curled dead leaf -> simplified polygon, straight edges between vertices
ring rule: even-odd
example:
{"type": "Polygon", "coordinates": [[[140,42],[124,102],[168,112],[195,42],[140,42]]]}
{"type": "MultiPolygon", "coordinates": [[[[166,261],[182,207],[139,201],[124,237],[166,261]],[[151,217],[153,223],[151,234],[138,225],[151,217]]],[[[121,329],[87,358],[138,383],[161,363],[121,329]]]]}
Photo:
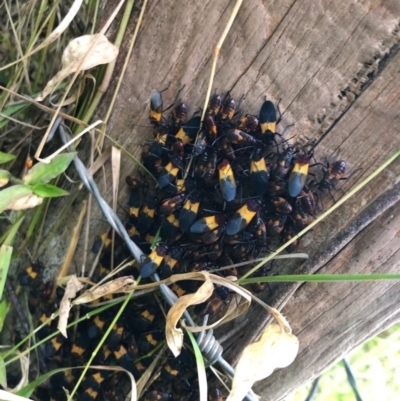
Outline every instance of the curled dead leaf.
{"type": "MultiPolygon", "coordinates": [[[[196,293],[184,295],[178,299],[176,303],[172,306],[167,315],[166,322],[166,340],[169,348],[176,357],[180,354],[183,343],[183,333],[182,329],[176,327],[184,312],[189,306],[199,304],[207,300],[212,295],[214,287],[209,275],[205,272],[200,272],[196,273],[197,277],[204,276],[204,282],[196,293]]],[[[188,275],[176,275],[179,276],[183,276],[188,280],[188,275]]]]}
{"type": "Polygon", "coordinates": [[[106,64],[116,59],[119,50],[118,47],[109,42],[106,36],[102,34],[97,34],[93,35],[85,35],[72,40],[65,49],[62,58],[62,68],[47,84],[41,96],[36,99],[39,101],[45,99],[53,90],[61,82],[69,75],[72,74],[78,70],[80,71],[89,69],[101,64],[106,64]]]}
{"type": "Polygon", "coordinates": [[[32,194],[27,195],[18,199],[16,199],[8,204],[6,209],[13,210],[23,210],[35,207],[39,205],[43,202],[44,198],[43,198],[32,193],[32,194]]]}
{"type": "Polygon", "coordinates": [[[136,282],[132,276],[126,276],[124,277],[120,277],[114,280],[109,281],[104,284],[86,291],[80,296],[75,300],[71,303],[74,305],[82,304],[91,302],[101,297],[105,296],[109,294],[118,293],[123,293],[131,291],[136,287],[136,282]]]}
{"type": "Polygon", "coordinates": [[[206,326],[200,326],[194,327],[183,324],[186,330],[194,333],[203,331],[215,328],[232,320],[236,318],[242,314],[247,311],[250,306],[251,302],[251,295],[249,291],[239,286],[232,281],[228,278],[224,278],[213,274],[209,274],[210,278],[213,283],[221,286],[225,286],[234,293],[227,309],[223,317],[217,321],[210,325],[206,326]]]}
{"type": "Polygon", "coordinates": [[[283,330],[279,324],[274,323],[267,326],[259,340],[247,346],[244,350],[235,369],[235,373],[232,385],[232,389],[226,401],[241,401],[251,388],[254,382],[261,380],[271,375],[275,369],[286,367],[292,363],[297,355],[299,346],[297,337],[283,330]]]}
{"type": "Polygon", "coordinates": [[[83,284],[78,280],[78,278],[74,275],[70,277],[70,278],[66,286],[65,292],[60,304],[58,328],[65,338],[67,335],[66,328],[68,321],[69,312],[72,306],[71,301],[76,296],[77,292],[83,288],[83,284]]]}

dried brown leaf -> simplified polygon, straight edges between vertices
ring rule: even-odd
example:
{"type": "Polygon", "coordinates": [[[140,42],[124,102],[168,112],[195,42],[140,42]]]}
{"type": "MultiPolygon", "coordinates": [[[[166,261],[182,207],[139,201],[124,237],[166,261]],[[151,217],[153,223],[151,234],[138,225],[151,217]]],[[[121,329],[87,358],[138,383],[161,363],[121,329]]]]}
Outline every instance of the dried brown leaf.
{"type": "Polygon", "coordinates": [[[57,327],[64,336],[67,337],[66,327],[68,323],[69,312],[72,306],[71,301],[76,295],[83,287],[83,285],[74,274],[70,278],[66,286],[65,292],[60,304],[59,317],[59,321],[57,327]]]}
{"type": "Polygon", "coordinates": [[[222,285],[230,289],[234,294],[224,315],[222,318],[212,324],[205,326],[199,326],[195,327],[189,326],[184,325],[186,330],[194,333],[212,329],[228,322],[236,318],[242,314],[247,311],[250,306],[251,302],[251,294],[245,289],[237,285],[230,280],[210,273],[210,277],[213,283],[218,285],[222,285]]]}
{"type": "Polygon", "coordinates": [[[86,35],[73,39],[68,45],[64,51],[62,58],[62,68],[47,84],[43,91],[42,95],[37,98],[38,101],[45,99],[66,77],[74,73],[78,70],[80,71],[89,69],[101,64],[106,64],[116,59],[118,52],[118,47],[109,42],[106,36],[102,34],[97,34],[93,35],[86,35]]]}
{"type": "MultiPolygon", "coordinates": [[[[183,333],[182,329],[176,327],[184,312],[189,306],[199,304],[207,300],[212,295],[214,288],[213,284],[210,278],[210,275],[204,272],[195,273],[196,277],[204,277],[204,282],[197,292],[192,294],[188,294],[181,297],[168,312],[166,322],[166,340],[169,347],[175,357],[180,354],[183,343],[183,333]]],[[[184,275],[187,280],[189,275],[184,275]]]]}
{"type": "Polygon", "coordinates": [[[44,198],[43,198],[32,193],[33,194],[30,194],[15,200],[11,202],[7,205],[7,209],[12,210],[23,210],[35,207],[39,205],[43,202],[44,198]]]}
{"type": "Polygon", "coordinates": [[[121,164],[121,150],[113,146],[112,145],[111,160],[112,173],[113,201],[113,210],[116,211],[117,205],[118,195],[119,183],[121,164]]]}
{"type": "Polygon", "coordinates": [[[286,367],[292,363],[297,355],[299,346],[297,337],[283,330],[279,324],[274,323],[267,326],[259,340],[247,346],[243,352],[236,367],[232,385],[232,389],[226,401],[238,401],[242,400],[251,388],[254,382],[261,380],[271,375],[275,369],[286,367]]]}
{"type": "Polygon", "coordinates": [[[75,305],[89,303],[97,299],[107,295],[117,293],[124,293],[132,291],[136,286],[136,282],[132,276],[123,276],[125,277],[120,277],[113,280],[109,281],[104,284],[90,289],[86,291],[80,296],[71,304],[75,305]]]}

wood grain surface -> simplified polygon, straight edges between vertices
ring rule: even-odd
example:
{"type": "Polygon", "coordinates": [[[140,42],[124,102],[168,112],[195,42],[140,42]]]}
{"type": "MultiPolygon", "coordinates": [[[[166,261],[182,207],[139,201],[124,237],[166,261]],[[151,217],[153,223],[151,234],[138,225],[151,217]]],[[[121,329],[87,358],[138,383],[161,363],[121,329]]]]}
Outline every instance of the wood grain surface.
{"type": "MultiPolygon", "coordinates": [[[[272,1],[245,0],[222,48],[213,87],[222,92],[231,91],[236,98],[243,96],[242,109],[247,112],[257,114],[265,96],[280,103],[283,118],[280,130],[288,124],[296,124],[286,135],[301,141],[321,140],[316,149],[316,159],[323,162],[337,151],[348,163],[348,171],[361,168],[335,192],[336,199],[365,178],[400,147],[400,3],[396,0],[329,1],[323,0],[272,1]]],[[[152,137],[147,118],[151,91],[170,87],[163,95],[165,105],[172,103],[179,89],[183,87],[179,97],[189,105],[191,114],[203,107],[214,48],[235,3],[229,0],[181,2],[165,0],[150,2],[113,112],[107,127],[107,134],[139,159],[142,144],[152,137]]],[[[292,366],[275,374],[255,388],[264,400],[279,400],[297,387],[314,377],[353,348],[397,320],[400,313],[400,291],[397,282],[363,283],[308,284],[300,286],[283,310],[301,343],[300,354],[292,366]]],[[[398,272],[400,267],[399,204],[394,201],[375,214],[376,218],[355,232],[350,242],[329,247],[354,219],[368,219],[362,213],[386,192],[392,190],[392,200],[397,198],[400,161],[395,161],[392,165],[304,238],[300,247],[315,261],[323,250],[329,248],[331,253],[322,263],[309,267],[308,272],[338,273],[343,272],[398,272]]],[[[248,334],[230,352],[229,357],[234,361],[246,341],[254,337],[267,317],[249,312],[248,334]]],[[[135,163],[124,156],[122,168],[120,204],[124,204],[127,197],[123,178],[134,170],[135,163]]],[[[93,207],[90,231],[91,239],[106,228],[97,207],[93,207]]],[[[106,173],[97,177],[103,196],[111,201],[110,175],[106,173]]],[[[104,22],[118,1],[103,1],[105,6],[100,23],[104,22]]],[[[129,43],[128,37],[122,46],[117,65],[118,75],[129,43]]],[[[96,116],[102,118],[112,94],[110,89],[96,116]]],[[[60,237],[66,236],[75,217],[71,214],[68,224],[60,230],[60,237]]],[[[65,251],[62,244],[55,242],[53,252],[61,258],[65,251]]],[[[282,265],[282,271],[302,267],[297,263],[282,265]]],[[[327,195],[321,199],[324,209],[333,202],[327,195]]],[[[129,28],[131,34],[138,14],[136,9],[129,28]]],[[[75,255],[78,263],[84,251],[82,246],[75,255]]],[[[277,285],[272,287],[278,296],[283,287],[277,285]]],[[[274,293],[266,296],[273,303],[274,293]]],[[[113,37],[116,25],[108,34],[113,37]]]]}

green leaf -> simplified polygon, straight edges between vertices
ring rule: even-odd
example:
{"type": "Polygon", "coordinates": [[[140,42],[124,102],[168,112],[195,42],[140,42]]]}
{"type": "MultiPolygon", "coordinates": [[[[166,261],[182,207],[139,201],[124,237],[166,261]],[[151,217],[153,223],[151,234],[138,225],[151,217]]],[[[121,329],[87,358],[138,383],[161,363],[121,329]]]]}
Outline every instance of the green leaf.
{"type": "MultiPolygon", "coordinates": [[[[70,368],[58,368],[44,374],[39,377],[15,393],[17,394],[17,395],[25,397],[30,397],[35,389],[37,387],[53,375],[57,373],[69,370],[70,368]]],[[[81,369],[81,366],[76,368],[81,369]]]]}
{"type": "Polygon", "coordinates": [[[0,299],[2,299],[3,295],[4,288],[11,260],[12,253],[13,249],[13,247],[5,245],[0,246],[0,299]]]}
{"type": "Polygon", "coordinates": [[[49,163],[40,162],[32,167],[28,172],[23,179],[24,183],[33,185],[38,184],[45,184],[65,171],[73,159],[76,155],[76,152],[72,152],[70,153],[66,153],[55,156],[49,163]]]}
{"type": "Polygon", "coordinates": [[[22,103],[24,104],[20,104],[12,106],[2,111],[3,116],[0,117],[0,129],[7,125],[10,121],[9,119],[4,116],[11,116],[17,113],[25,108],[29,106],[29,104],[27,103],[22,103]]]}
{"type": "Polygon", "coordinates": [[[16,155],[15,157],[14,155],[2,152],[0,152],[0,164],[3,164],[8,162],[14,159],[15,159],[16,155]]]}
{"type": "Polygon", "coordinates": [[[6,372],[6,368],[4,365],[4,361],[1,355],[0,356],[0,384],[3,388],[7,388],[7,381],[6,372]]]}
{"type": "Polygon", "coordinates": [[[4,189],[0,191],[0,212],[4,211],[7,207],[7,206],[15,201],[28,195],[32,194],[32,190],[30,186],[24,185],[15,185],[8,188],[4,189]]]}
{"type": "Polygon", "coordinates": [[[65,196],[69,194],[68,192],[60,188],[50,184],[37,184],[33,186],[33,192],[37,195],[44,198],[51,198],[56,197],[65,196]]]}
{"type": "Polygon", "coordinates": [[[4,300],[0,301],[0,332],[2,332],[2,331],[6,317],[8,313],[10,305],[7,299],[2,299],[4,300]]]}
{"type": "Polygon", "coordinates": [[[11,174],[6,170],[0,169],[0,187],[2,187],[6,185],[9,181],[9,179],[11,176],[11,174]]]}

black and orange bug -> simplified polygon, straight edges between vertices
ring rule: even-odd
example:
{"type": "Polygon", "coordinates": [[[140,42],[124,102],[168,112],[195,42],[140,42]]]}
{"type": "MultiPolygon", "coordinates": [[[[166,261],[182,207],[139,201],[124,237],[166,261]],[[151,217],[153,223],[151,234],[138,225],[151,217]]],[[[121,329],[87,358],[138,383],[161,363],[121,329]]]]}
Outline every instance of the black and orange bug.
{"type": "Polygon", "coordinates": [[[252,223],[252,227],[254,235],[254,238],[258,247],[266,247],[267,245],[267,227],[263,219],[258,215],[255,218],[252,223]]]}
{"type": "Polygon", "coordinates": [[[146,257],[140,268],[140,274],[142,278],[146,278],[151,276],[158,268],[162,262],[168,251],[168,249],[166,246],[162,245],[157,247],[152,251],[150,255],[146,257]]]}
{"type": "Polygon", "coordinates": [[[89,338],[95,338],[100,334],[103,332],[104,327],[108,322],[108,318],[103,314],[99,314],[94,317],[89,323],[88,330],[87,330],[89,338]]]}
{"type": "Polygon", "coordinates": [[[222,122],[223,121],[224,122],[231,121],[233,117],[235,114],[237,106],[235,99],[233,98],[228,94],[226,98],[223,102],[222,107],[221,107],[219,116],[222,122]]]}
{"type": "Polygon", "coordinates": [[[173,283],[170,288],[172,288],[171,289],[177,297],[180,297],[186,294],[187,292],[187,290],[183,288],[177,283],[173,283]]]}
{"type": "Polygon", "coordinates": [[[274,208],[277,213],[283,214],[287,214],[291,213],[293,209],[290,203],[284,198],[280,197],[275,197],[277,198],[273,198],[272,201],[274,208]]]}
{"type": "Polygon", "coordinates": [[[199,134],[193,147],[193,155],[197,156],[203,153],[206,149],[208,145],[207,140],[207,136],[205,131],[203,129],[199,134]]]}
{"type": "Polygon", "coordinates": [[[211,388],[208,394],[208,401],[223,401],[223,397],[222,393],[219,389],[218,387],[211,388]]]}
{"type": "Polygon", "coordinates": [[[206,112],[207,115],[210,115],[214,117],[219,114],[221,107],[222,103],[222,99],[220,95],[218,94],[214,94],[209,100],[206,112]]]}
{"type": "Polygon", "coordinates": [[[110,246],[112,241],[112,231],[108,231],[98,236],[97,235],[91,249],[92,253],[98,253],[103,245],[103,250],[110,246]]]}
{"type": "Polygon", "coordinates": [[[97,274],[97,281],[101,280],[109,274],[110,274],[111,270],[111,261],[112,257],[111,256],[111,252],[107,251],[101,255],[101,257],[99,263],[97,274]]]}
{"type": "Polygon", "coordinates": [[[295,164],[290,174],[288,182],[288,192],[291,197],[297,197],[301,192],[306,182],[308,174],[309,166],[311,159],[313,155],[312,153],[308,153],[297,157],[295,160],[295,164]]]}
{"type": "Polygon", "coordinates": [[[29,170],[33,167],[34,163],[34,158],[33,158],[28,154],[26,158],[25,164],[25,168],[28,170],[29,170]]]}
{"type": "Polygon", "coordinates": [[[150,357],[145,357],[147,358],[143,358],[136,362],[135,363],[135,367],[138,373],[139,377],[146,371],[148,367],[151,363],[152,362],[152,358],[150,357]]]}
{"type": "Polygon", "coordinates": [[[347,163],[343,160],[338,160],[329,165],[325,171],[324,171],[322,179],[318,185],[318,190],[322,191],[327,189],[328,191],[332,188],[334,188],[337,183],[341,180],[348,179],[343,177],[345,173],[347,167],[347,163]]]}
{"type": "Polygon", "coordinates": [[[232,161],[236,159],[236,156],[233,148],[230,141],[226,138],[228,137],[223,137],[219,142],[218,144],[219,148],[222,152],[228,159],[232,161]]]}
{"type": "Polygon", "coordinates": [[[158,125],[161,123],[162,117],[162,113],[163,103],[162,99],[161,94],[160,92],[154,91],[151,96],[150,99],[150,107],[149,116],[150,122],[154,125],[158,125]]]}
{"type": "Polygon", "coordinates": [[[164,380],[169,382],[170,381],[174,379],[179,376],[181,366],[180,365],[179,361],[176,359],[172,359],[174,360],[167,360],[167,363],[163,365],[163,366],[160,373],[160,377],[164,380]]]}
{"type": "MultiPolygon", "coordinates": [[[[254,283],[251,283],[251,288],[254,293],[260,293],[264,291],[267,286],[267,282],[258,282],[254,283]]],[[[255,272],[253,276],[258,277],[263,277],[268,275],[268,270],[266,267],[262,267],[255,272]]]]}
{"type": "Polygon", "coordinates": [[[39,262],[31,262],[31,263],[19,276],[19,282],[21,286],[27,286],[32,285],[34,281],[38,279],[39,276],[44,269],[44,265],[41,262],[37,261],[39,262]]]}
{"type": "Polygon", "coordinates": [[[269,195],[274,196],[282,195],[282,194],[286,193],[286,189],[287,185],[286,181],[282,180],[276,180],[278,181],[272,180],[270,180],[268,184],[268,191],[269,195]]]}
{"type": "Polygon", "coordinates": [[[305,185],[299,195],[298,200],[303,210],[308,214],[315,216],[316,210],[315,205],[315,201],[314,196],[310,189],[307,185],[305,185]]]}
{"type": "Polygon", "coordinates": [[[139,379],[139,374],[136,368],[132,357],[128,352],[124,345],[120,344],[113,350],[113,354],[115,358],[117,364],[134,375],[135,379],[139,379]]]}
{"type": "Polygon", "coordinates": [[[247,231],[240,231],[236,234],[230,235],[226,233],[223,238],[223,242],[226,244],[234,245],[239,243],[252,241],[254,239],[254,235],[246,230],[247,231]]]}
{"type": "MultiPolygon", "coordinates": [[[[95,401],[99,395],[100,387],[98,388],[97,388],[90,387],[86,388],[82,394],[81,394],[79,399],[82,401],[95,401]]],[[[54,400],[49,400],[52,401],[54,400]]]]}
{"type": "Polygon", "coordinates": [[[98,389],[103,381],[108,377],[109,373],[107,370],[100,370],[92,374],[85,376],[84,380],[82,381],[81,388],[85,389],[90,388],[96,388],[98,389]]]}
{"type": "Polygon", "coordinates": [[[207,249],[207,257],[212,261],[214,261],[218,259],[222,254],[224,250],[224,246],[222,242],[215,242],[211,244],[210,244],[208,248],[207,249]]]}
{"type": "Polygon", "coordinates": [[[157,389],[153,390],[150,390],[146,392],[144,396],[143,401],[167,401],[171,399],[172,397],[173,396],[169,393],[163,392],[157,389]]]}
{"type": "Polygon", "coordinates": [[[213,116],[211,115],[206,115],[204,119],[204,127],[206,131],[208,137],[211,143],[213,143],[217,138],[218,133],[218,129],[215,121],[213,116]]]}
{"type": "Polygon", "coordinates": [[[179,227],[182,232],[186,232],[192,225],[195,221],[197,217],[199,211],[200,203],[200,195],[198,192],[194,192],[189,195],[184,204],[180,212],[179,219],[179,227]]]}
{"type": "Polygon", "coordinates": [[[106,340],[106,343],[108,347],[112,350],[114,350],[119,344],[124,335],[125,331],[125,327],[123,319],[119,319],[114,325],[109,335],[106,340]]]}
{"type": "Polygon", "coordinates": [[[162,241],[166,241],[170,242],[170,241],[174,236],[179,228],[179,218],[177,212],[169,214],[167,217],[165,217],[161,223],[159,235],[162,241]]]}
{"type": "MultiPolygon", "coordinates": [[[[146,234],[145,233],[144,239],[149,246],[150,246],[155,242],[158,231],[159,228],[157,224],[153,224],[149,229],[146,234]]],[[[147,248],[150,249],[150,247],[147,248]]],[[[143,251],[145,250],[143,249],[142,249],[143,251]]]]}
{"type": "Polygon", "coordinates": [[[296,203],[293,213],[293,222],[295,230],[298,232],[302,231],[309,224],[307,215],[299,203],[296,203]]]}
{"type": "Polygon", "coordinates": [[[42,313],[40,317],[39,318],[39,322],[42,326],[43,323],[45,325],[37,332],[37,336],[39,339],[43,339],[51,333],[52,325],[53,320],[50,319],[54,311],[50,308],[50,309],[42,313]]]}
{"type": "Polygon", "coordinates": [[[145,235],[155,220],[156,213],[156,209],[158,204],[158,199],[154,196],[146,196],[146,201],[139,211],[138,221],[137,225],[137,229],[141,235],[145,235]]]}
{"type": "Polygon", "coordinates": [[[187,121],[187,111],[188,113],[187,105],[181,101],[174,109],[172,113],[172,120],[175,127],[179,126],[187,121]]]}
{"type": "MultiPolygon", "coordinates": [[[[226,251],[225,253],[221,258],[219,261],[219,263],[221,267],[225,267],[233,265],[234,263],[231,257],[226,254],[226,251]]],[[[230,276],[237,277],[239,276],[237,267],[229,267],[231,268],[227,268],[222,271],[223,276],[228,277],[230,276]]]]}
{"type": "Polygon", "coordinates": [[[83,357],[87,352],[89,347],[92,342],[92,340],[85,331],[83,332],[78,331],[75,339],[71,347],[70,353],[73,358],[77,360],[81,361],[83,357]]]}
{"type": "Polygon", "coordinates": [[[225,227],[224,226],[220,226],[214,229],[215,230],[208,231],[202,234],[201,237],[202,242],[207,245],[212,244],[219,240],[223,233],[225,229],[225,227]]]}
{"type": "Polygon", "coordinates": [[[198,316],[209,315],[214,314],[227,299],[230,292],[228,288],[223,286],[219,286],[214,289],[212,294],[208,300],[200,304],[196,305],[194,311],[198,316]]]}
{"type": "Polygon", "coordinates": [[[80,396],[80,401],[95,401],[98,396],[102,382],[109,376],[109,372],[105,370],[101,370],[97,372],[85,377],[81,385],[84,391],[80,396]]]}
{"type": "Polygon", "coordinates": [[[201,118],[200,116],[196,116],[189,119],[186,123],[182,124],[178,132],[175,136],[175,138],[180,139],[185,146],[189,143],[194,141],[200,128],[201,118]]]}
{"type": "Polygon", "coordinates": [[[249,146],[253,146],[257,145],[258,141],[252,136],[238,129],[231,129],[226,132],[226,137],[230,143],[237,145],[241,145],[242,147],[249,146]]]}
{"type": "Polygon", "coordinates": [[[274,104],[270,100],[265,100],[260,110],[259,115],[259,121],[261,133],[260,139],[267,145],[274,141],[274,137],[276,132],[277,116],[274,104]]]}
{"type": "Polygon", "coordinates": [[[179,262],[183,255],[184,251],[183,247],[171,247],[168,255],[165,256],[163,261],[158,271],[160,278],[163,279],[170,277],[172,274],[176,273],[179,267],[179,262]]]}
{"type": "Polygon", "coordinates": [[[237,244],[234,246],[231,254],[232,258],[236,259],[242,259],[246,257],[247,255],[253,251],[255,246],[254,242],[247,242],[245,243],[241,243],[237,244]]]}
{"type": "Polygon", "coordinates": [[[201,155],[197,159],[194,169],[194,174],[195,178],[199,178],[208,183],[212,179],[214,175],[216,170],[217,158],[217,152],[213,151],[206,151],[201,155]]]}
{"type": "Polygon", "coordinates": [[[227,224],[226,233],[231,236],[236,234],[245,229],[251,221],[259,209],[261,205],[261,198],[248,199],[245,204],[237,211],[235,213],[229,220],[227,224]]]}
{"type": "Polygon", "coordinates": [[[253,115],[247,114],[244,117],[240,118],[238,126],[238,128],[246,133],[252,133],[250,132],[256,131],[259,125],[259,121],[257,117],[253,115]]]}
{"type": "Polygon", "coordinates": [[[137,359],[139,352],[138,346],[135,338],[133,334],[131,334],[126,338],[125,342],[125,346],[129,356],[132,360],[137,359]]]}
{"type": "Polygon", "coordinates": [[[60,387],[70,388],[75,378],[74,369],[69,369],[59,372],[58,372],[50,376],[50,385],[55,388],[60,387]]]}
{"type": "Polygon", "coordinates": [[[218,166],[219,174],[219,182],[222,195],[225,200],[229,202],[235,199],[236,195],[236,189],[237,187],[235,179],[232,168],[228,160],[224,158],[218,166]]]}
{"type": "Polygon", "coordinates": [[[44,355],[46,358],[50,358],[54,356],[61,348],[65,340],[65,337],[60,333],[46,342],[44,348],[44,355]]]}
{"type": "MultiPolygon", "coordinates": [[[[150,305],[146,305],[145,309],[144,309],[137,315],[130,319],[132,331],[136,334],[137,333],[141,333],[150,330],[153,326],[154,321],[155,323],[156,316],[160,309],[155,305],[151,304],[150,305]]],[[[138,312],[135,310],[135,314],[138,312]]]]}
{"type": "Polygon", "coordinates": [[[128,211],[130,218],[131,223],[133,224],[137,223],[138,218],[140,209],[142,202],[142,195],[140,190],[131,190],[131,191],[128,203],[129,209],[128,211]]]}
{"type": "Polygon", "coordinates": [[[176,158],[176,160],[172,161],[172,160],[165,166],[162,169],[158,178],[158,183],[160,188],[163,188],[175,181],[180,170],[179,167],[176,162],[180,158],[176,158]]]}
{"type": "Polygon", "coordinates": [[[151,351],[158,345],[160,341],[164,339],[164,332],[160,330],[154,330],[152,331],[144,334],[139,337],[137,341],[138,347],[140,351],[140,352],[145,354],[151,351]]]}
{"type": "Polygon", "coordinates": [[[195,222],[190,228],[190,232],[194,234],[202,234],[206,232],[211,231],[225,223],[225,216],[222,214],[215,214],[217,215],[208,216],[200,219],[195,222]]]}
{"type": "Polygon", "coordinates": [[[278,236],[282,231],[285,225],[287,219],[287,215],[278,215],[274,217],[271,217],[267,222],[267,231],[269,236],[274,237],[278,236]]]}
{"type": "Polygon", "coordinates": [[[183,192],[171,198],[164,201],[161,205],[158,210],[160,214],[169,214],[175,211],[180,206],[181,206],[184,201],[186,197],[186,194],[187,193],[183,192]]]}
{"type": "Polygon", "coordinates": [[[128,175],[125,180],[128,186],[133,190],[137,190],[142,188],[148,185],[147,182],[133,175],[128,175]]]}
{"type": "Polygon", "coordinates": [[[283,152],[279,154],[277,161],[274,164],[271,170],[271,178],[277,181],[281,180],[285,180],[292,166],[294,154],[293,146],[288,146],[283,152]]]}
{"type": "Polygon", "coordinates": [[[250,177],[251,185],[256,196],[261,196],[267,192],[269,179],[269,170],[262,155],[262,151],[256,151],[251,155],[250,159],[250,177]]]}
{"type": "Polygon", "coordinates": [[[161,125],[157,127],[156,133],[154,141],[150,143],[149,148],[150,155],[157,159],[162,157],[163,151],[166,145],[169,133],[169,129],[166,125],[161,125]]]}
{"type": "MultiPolygon", "coordinates": [[[[281,236],[281,239],[282,243],[285,243],[292,239],[292,238],[296,236],[296,232],[292,223],[289,221],[285,226],[281,236]]],[[[289,252],[294,252],[296,249],[299,243],[299,239],[297,239],[285,249],[289,252]]]]}
{"type": "Polygon", "coordinates": [[[98,350],[94,359],[94,363],[96,364],[100,364],[104,365],[112,353],[112,352],[108,346],[104,344],[103,344],[101,348],[101,349],[98,350]]]}
{"type": "Polygon", "coordinates": [[[183,158],[184,154],[184,146],[181,140],[176,140],[171,146],[170,148],[169,157],[172,162],[176,163],[179,168],[182,168],[183,166],[182,162],[179,160],[183,158]]]}

